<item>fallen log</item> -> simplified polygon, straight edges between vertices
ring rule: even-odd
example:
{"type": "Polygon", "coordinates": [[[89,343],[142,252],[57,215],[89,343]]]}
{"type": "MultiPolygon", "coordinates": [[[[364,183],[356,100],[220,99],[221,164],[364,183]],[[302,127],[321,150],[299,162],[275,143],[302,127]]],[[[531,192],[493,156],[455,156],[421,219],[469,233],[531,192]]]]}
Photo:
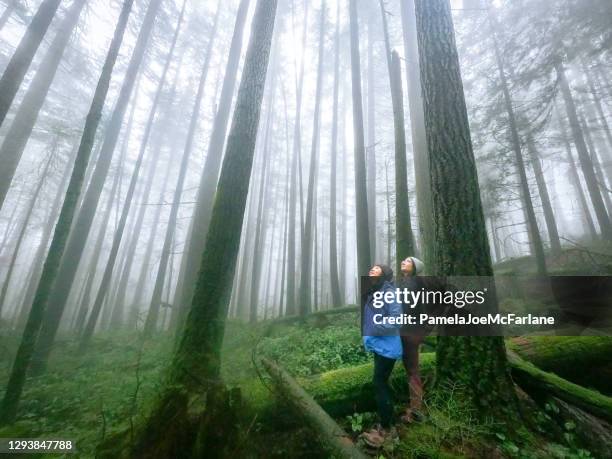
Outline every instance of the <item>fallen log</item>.
{"type": "MultiPolygon", "coordinates": [[[[372,379],[372,363],[335,370],[299,380],[303,387],[324,409],[334,416],[344,416],[356,412],[371,411],[374,406],[372,379]]],[[[556,375],[541,370],[509,350],[509,361],[513,379],[528,393],[546,393],[551,394],[607,422],[612,422],[612,398],[597,392],[570,382],[556,375]]],[[[397,364],[390,378],[391,385],[395,388],[398,395],[407,394],[405,373],[401,364],[397,364]]],[[[432,378],[435,367],[435,353],[422,353],[420,367],[425,383],[432,378]]]]}
{"type": "Polygon", "coordinates": [[[359,450],[350,437],[297,382],[290,374],[269,359],[263,358],[262,363],[270,376],[275,386],[283,396],[283,400],[289,403],[296,413],[304,418],[317,434],[325,447],[329,448],[333,455],[342,458],[365,459],[366,455],[359,450]]]}

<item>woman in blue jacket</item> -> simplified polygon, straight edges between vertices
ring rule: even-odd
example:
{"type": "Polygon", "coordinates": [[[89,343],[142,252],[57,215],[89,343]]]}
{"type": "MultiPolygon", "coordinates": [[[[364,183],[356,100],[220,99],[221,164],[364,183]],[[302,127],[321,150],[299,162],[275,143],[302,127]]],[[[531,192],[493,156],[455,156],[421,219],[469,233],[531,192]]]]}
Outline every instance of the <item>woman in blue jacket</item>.
{"type": "Polygon", "coordinates": [[[363,340],[366,350],[374,353],[374,367],[373,382],[378,414],[380,418],[380,427],[371,430],[363,434],[364,441],[374,447],[379,447],[383,444],[387,437],[396,435],[395,429],[392,425],[393,417],[393,406],[392,393],[388,382],[396,361],[402,358],[402,346],[398,325],[390,324],[383,319],[391,317],[400,317],[402,313],[402,307],[395,299],[395,287],[392,281],[394,272],[388,266],[377,264],[372,267],[369,272],[371,286],[366,296],[363,314],[363,340]],[[385,301],[385,294],[387,294],[387,300],[393,296],[393,301],[385,301]]]}

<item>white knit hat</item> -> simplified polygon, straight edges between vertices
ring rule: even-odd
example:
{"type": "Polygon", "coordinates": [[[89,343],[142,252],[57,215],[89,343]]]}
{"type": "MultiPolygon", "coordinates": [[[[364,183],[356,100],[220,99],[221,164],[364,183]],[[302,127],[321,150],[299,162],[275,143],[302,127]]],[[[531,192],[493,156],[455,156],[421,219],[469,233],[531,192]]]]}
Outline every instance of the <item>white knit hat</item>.
{"type": "Polygon", "coordinates": [[[414,275],[418,275],[423,273],[425,266],[423,262],[419,259],[415,257],[410,257],[414,267],[414,275]]]}

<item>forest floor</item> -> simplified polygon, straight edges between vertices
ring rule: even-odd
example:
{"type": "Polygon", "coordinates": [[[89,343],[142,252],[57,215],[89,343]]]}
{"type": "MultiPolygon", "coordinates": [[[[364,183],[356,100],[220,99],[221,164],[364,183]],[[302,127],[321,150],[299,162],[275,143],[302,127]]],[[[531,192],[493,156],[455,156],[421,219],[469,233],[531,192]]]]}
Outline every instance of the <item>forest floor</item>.
{"type": "MultiPolygon", "coordinates": [[[[28,381],[20,409],[21,416],[15,425],[0,431],[2,437],[64,438],[76,440],[80,457],[94,457],[96,445],[113,433],[130,428],[131,423],[137,424],[158,391],[172,347],[172,336],[160,335],[141,346],[133,334],[116,332],[98,334],[87,357],[78,357],[74,343],[65,341],[59,343],[47,374],[28,381]]],[[[253,359],[264,355],[277,360],[292,374],[306,381],[309,377],[340,368],[358,367],[372,360],[363,350],[357,326],[357,314],[344,314],[332,325],[321,328],[318,324],[300,324],[277,327],[271,336],[263,338],[265,327],[229,322],[226,336],[223,375],[228,385],[241,388],[245,404],[243,424],[246,428],[243,443],[235,446],[241,457],[329,457],[316,440],[316,436],[289,410],[277,401],[267,379],[253,363],[253,359]]],[[[449,458],[472,457],[548,457],[569,458],[592,457],[578,446],[568,425],[565,444],[557,444],[525,430],[513,439],[499,426],[478,424],[451,396],[428,410],[425,422],[400,428],[400,440],[385,445],[384,457],[432,457],[449,458]]],[[[335,419],[355,438],[374,424],[376,417],[373,412],[360,412],[335,419]]],[[[0,362],[1,385],[8,373],[8,361],[4,357],[0,362]]],[[[16,340],[6,342],[2,356],[12,356],[16,340]]],[[[431,352],[436,340],[430,339],[423,347],[423,352],[431,352]]],[[[403,405],[397,404],[398,413],[403,405]]]]}
{"type": "MultiPolygon", "coordinates": [[[[159,334],[144,343],[131,331],[97,333],[87,356],[78,356],[75,341],[66,338],[57,342],[47,374],[28,380],[20,407],[20,416],[17,423],[0,431],[0,437],[59,438],[76,440],[79,458],[94,457],[96,446],[109,436],[139,423],[158,393],[172,350],[174,338],[169,333],[159,334]]],[[[312,432],[276,396],[259,362],[262,356],[275,360],[308,388],[308,381],[339,369],[353,369],[369,379],[371,357],[364,351],[361,341],[358,316],[355,312],[336,315],[333,321],[310,320],[305,322],[281,324],[269,329],[269,322],[251,325],[235,321],[228,322],[225,338],[222,373],[227,386],[240,388],[244,402],[241,442],[236,445],[236,457],[297,458],[329,457],[312,432]]],[[[497,425],[477,422],[470,412],[464,410],[453,396],[452,388],[444,400],[429,401],[424,422],[400,428],[400,440],[388,443],[380,454],[386,458],[460,458],[464,457],[509,458],[586,458],[594,456],[580,447],[570,422],[561,426],[561,441],[549,438],[546,431],[555,413],[554,405],[533,412],[532,429],[521,428],[511,434],[497,425]]],[[[333,414],[340,425],[355,438],[375,423],[375,413],[363,410],[359,412],[333,414]]],[[[16,333],[5,337],[0,344],[0,387],[4,386],[19,337],[16,333]]],[[[422,349],[424,363],[433,359],[436,338],[428,338],[422,349]]],[[[505,272],[520,270],[524,258],[503,265],[505,272]]],[[[404,405],[399,400],[396,408],[399,413],[404,405]]],[[[565,259],[580,260],[572,254],[565,259]]],[[[398,363],[396,372],[404,371],[398,363]]],[[[574,252],[585,255],[581,249],[574,252]]]]}

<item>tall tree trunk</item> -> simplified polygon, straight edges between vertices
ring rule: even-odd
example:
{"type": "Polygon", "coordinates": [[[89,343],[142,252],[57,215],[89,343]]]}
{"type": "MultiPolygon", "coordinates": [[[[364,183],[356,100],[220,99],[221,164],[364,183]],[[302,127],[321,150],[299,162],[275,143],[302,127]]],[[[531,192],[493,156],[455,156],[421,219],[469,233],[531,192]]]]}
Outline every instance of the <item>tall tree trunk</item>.
{"type": "MultiPolygon", "coordinates": [[[[417,31],[421,66],[421,77],[432,192],[435,249],[432,269],[433,275],[493,276],[490,253],[479,191],[477,174],[455,40],[449,0],[416,0],[417,31]]],[[[436,381],[440,389],[449,380],[466,388],[465,398],[485,416],[496,416],[517,419],[518,406],[507,364],[504,340],[500,337],[465,337],[439,337],[437,349],[436,381]]],[[[493,295],[489,304],[493,313],[497,309],[493,295]]]]}
{"type": "Polygon", "coordinates": [[[0,127],[2,125],[36,52],[38,49],[59,6],[61,0],[43,0],[33,17],[25,33],[8,63],[0,80],[0,127]]]}
{"type": "Polygon", "coordinates": [[[31,307],[43,267],[52,232],[59,213],[63,198],[65,196],[66,186],[70,177],[74,160],[77,150],[76,144],[67,161],[62,174],[57,191],[50,209],[49,215],[46,222],[40,242],[33,260],[30,277],[28,281],[23,300],[20,307],[20,313],[17,322],[17,328],[21,329],[24,326],[31,307]]]}
{"type": "Polygon", "coordinates": [[[416,200],[418,216],[418,238],[420,245],[420,252],[427,269],[433,249],[433,229],[431,191],[428,161],[427,143],[425,131],[422,94],[420,78],[420,66],[418,49],[414,0],[404,0],[400,2],[402,23],[403,41],[405,56],[405,66],[407,85],[407,91],[411,131],[412,148],[415,174],[416,200]]]}
{"type": "Polygon", "coordinates": [[[515,165],[519,178],[520,193],[527,224],[527,229],[537,269],[538,275],[546,275],[547,271],[546,266],[546,261],[543,244],[539,230],[529,187],[518,128],[514,109],[503,61],[496,36],[494,31],[497,27],[496,21],[490,11],[488,17],[491,28],[491,36],[493,41],[497,68],[501,86],[505,109],[507,113],[508,119],[509,136],[515,160],[515,165]]]}
{"type": "MultiPolygon", "coordinates": [[[[115,249],[115,257],[110,257],[108,262],[107,269],[112,273],[116,255],[121,241],[126,220],[132,204],[134,193],[139,176],[140,170],[148,144],[160,100],[168,71],[173,58],[176,45],[181,28],[185,11],[186,4],[186,0],[183,0],[177,23],[171,43],[162,72],[159,79],[158,84],[141,142],[139,154],[135,165],[121,217],[119,227],[116,232],[115,240],[113,242],[113,249],[115,249]]],[[[123,301],[114,303],[113,312],[111,319],[111,325],[113,328],[119,326],[122,321],[123,301]]],[[[134,253],[127,255],[126,264],[131,264],[134,253]]],[[[103,283],[98,293],[107,290],[103,283]]],[[[125,291],[125,286],[121,286],[121,281],[117,288],[125,291]]],[[[83,337],[87,336],[87,331],[83,337]]]]}
{"type": "Polygon", "coordinates": [[[40,279],[37,290],[14,362],[0,409],[0,425],[12,424],[16,417],[19,402],[32,356],[47,307],[51,288],[56,278],[60,261],[63,255],[69,230],[72,223],[79,194],[82,190],[84,176],[92,149],[95,136],[108,90],[113,69],[123,37],[133,0],[125,0],[91,105],[85,124],[66,195],[40,279]]]}
{"type": "MultiPolygon", "coordinates": [[[[306,315],[312,311],[312,299],[311,295],[312,277],[312,262],[314,214],[315,210],[314,204],[316,189],[316,182],[320,144],[320,113],[323,73],[324,45],[326,26],[326,2],[323,0],[321,6],[318,53],[318,61],[312,137],[308,184],[304,230],[301,247],[301,256],[299,300],[299,315],[306,315]]],[[[313,242],[316,246],[316,238],[313,242]]]]}
{"type": "Polygon", "coordinates": [[[580,116],[581,127],[590,157],[593,164],[597,179],[597,182],[601,192],[606,208],[608,215],[612,215],[612,201],[610,197],[610,194],[601,165],[597,148],[595,147],[590,130],[586,122],[582,116],[580,116]]]}
{"type": "Polygon", "coordinates": [[[354,153],[356,218],[358,276],[366,275],[370,267],[371,261],[371,254],[369,237],[368,208],[365,163],[365,152],[362,93],[361,88],[361,77],[359,43],[359,27],[356,0],[349,0],[350,14],[351,73],[352,85],[353,113],[354,153]]]}
{"type": "Polygon", "coordinates": [[[557,224],[553,210],[544,173],[542,169],[541,160],[538,152],[531,132],[527,132],[527,148],[534,173],[542,206],[548,232],[552,254],[557,255],[561,253],[561,244],[557,224]]]}
{"type": "Polygon", "coordinates": [[[400,273],[401,261],[407,257],[415,254],[415,249],[410,216],[410,209],[408,189],[405,130],[402,83],[401,82],[401,68],[398,53],[391,50],[386,17],[383,1],[379,0],[382,19],[385,45],[385,52],[390,83],[394,120],[395,156],[396,224],[396,272],[400,273]]]}
{"type": "Polygon", "coordinates": [[[27,232],[31,217],[41,190],[46,180],[48,171],[52,160],[56,156],[59,138],[55,138],[53,146],[39,180],[27,206],[25,214],[23,218],[23,222],[20,227],[15,245],[8,265],[8,269],[0,291],[0,317],[1,317],[8,290],[22,243],[27,232]]]}
{"type": "Polygon", "coordinates": [[[35,75],[17,110],[0,148],[0,157],[3,166],[0,170],[0,208],[2,207],[12,180],[41,108],[44,102],[59,65],[65,49],[70,39],[86,0],[75,0],[66,14],[35,75]]]}
{"type": "Polygon", "coordinates": [[[185,179],[193,147],[194,139],[200,116],[201,105],[211,57],[212,53],[212,48],[211,44],[216,36],[217,20],[218,16],[215,16],[213,29],[206,55],[201,72],[200,79],[193,107],[189,126],[182,157],[166,232],[151,301],[144,328],[144,336],[148,337],[156,330],[162,297],[164,282],[168,265],[168,261],[171,254],[172,245],[181,198],[185,179]]]}
{"type": "Polygon", "coordinates": [[[555,110],[557,121],[566,153],[567,160],[568,160],[571,177],[571,181],[574,185],[587,227],[592,240],[598,240],[598,235],[595,226],[581,182],[577,167],[573,157],[571,146],[570,142],[566,134],[566,127],[556,105],[555,110]]]}
{"type": "Polygon", "coordinates": [[[334,41],[334,70],[333,103],[332,113],[331,154],[330,189],[330,206],[329,233],[330,237],[329,250],[330,276],[330,286],[333,306],[337,307],[343,304],[338,275],[338,265],[337,260],[338,256],[337,243],[337,170],[338,146],[338,123],[339,97],[340,43],[340,2],[337,2],[336,25],[334,41]]]}
{"type": "Polygon", "coordinates": [[[213,445],[185,445],[183,428],[190,399],[194,400],[215,388],[219,377],[221,344],[224,334],[224,328],[232,281],[237,257],[250,178],[275,16],[277,0],[260,0],[257,5],[251,29],[251,35],[221,173],[194,297],[183,331],[174,353],[166,385],[153,412],[132,452],[134,457],[163,458],[172,456],[179,446],[184,451],[190,451],[192,456],[202,455],[202,450],[213,445]]]}
{"type": "Polygon", "coordinates": [[[155,19],[160,8],[161,0],[150,0],[122,85],[116,104],[113,110],[91,181],[86,192],[66,246],[65,253],[49,298],[48,309],[38,342],[35,359],[36,372],[44,371],[51,349],[75,276],[91,227],[96,212],[100,197],[119,135],[127,106],[152,32],[155,19]]]}
{"type": "Polygon", "coordinates": [[[580,125],[575,104],[568,81],[565,74],[565,70],[561,60],[556,60],[555,65],[558,80],[564,100],[568,119],[576,148],[580,164],[584,175],[587,187],[603,239],[608,241],[612,240],[612,225],[604,204],[597,181],[597,179],[592,160],[589,155],[583,134],[580,125]]]}
{"type": "MultiPolygon", "coordinates": [[[[242,46],[244,28],[250,0],[241,0],[238,9],[217,112],[214,119],[205,162],[201,177],[194,210],[192,227],[185,246],[185,261],[179,275],[181,287],[177,289],[175,297],[175,306],[181,308],[180,324],[183,320],[184,312],[188,307],[192,298],[197,277],[197,271],[199,260],[203,250],[210,219],[223,153],[231,107],[237,78],[242,46]]],[[[209,46],[213,45],[216,34],[212,33],[209,46]]],[[[220,1],[217,16],[222,8],[220,1]]]]}
{"type": "Polygon", "coordinates": [[[367,74],[367,145],[365,150],[367,165],[366,178],[368,210],[369,235],[370,243],[370,256],[371,260],[377,260],[377,255],[376,247],[377,243],[377,231],[376,227],[377,219],[376,206],[377,208],[376,195],[377,172],[376,155],[376,93],[374,56],[375,28],[374,22],[375,14],[368,15],[367,38],[367,57],[368,61],[367,74]]]}

